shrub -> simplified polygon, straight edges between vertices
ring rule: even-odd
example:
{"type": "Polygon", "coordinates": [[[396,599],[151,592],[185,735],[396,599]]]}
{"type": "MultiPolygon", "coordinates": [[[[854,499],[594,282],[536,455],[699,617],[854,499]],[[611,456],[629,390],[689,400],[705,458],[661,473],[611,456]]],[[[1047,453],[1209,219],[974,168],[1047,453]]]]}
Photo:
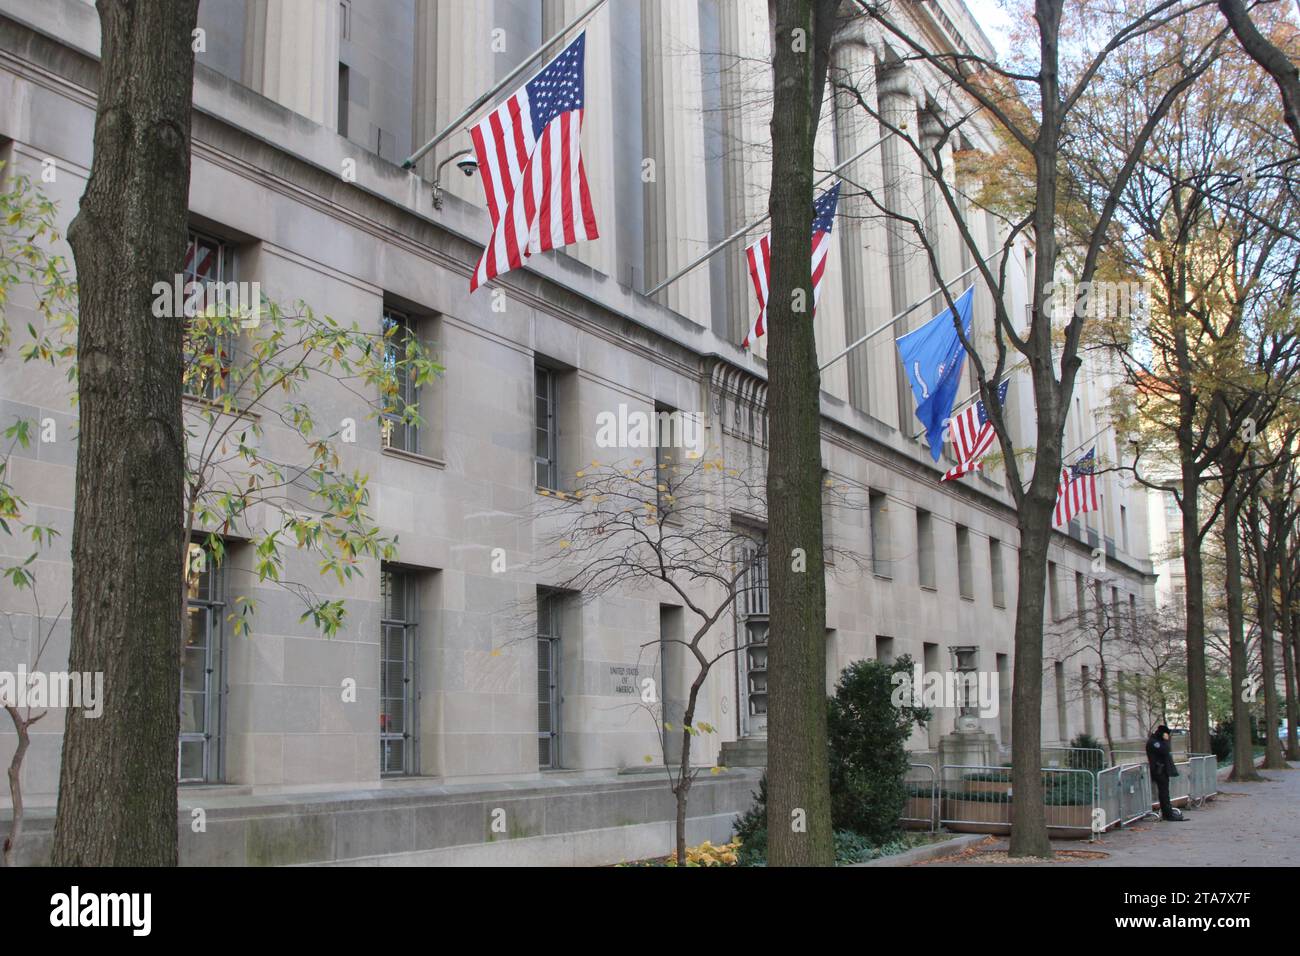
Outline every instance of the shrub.
{"type": "MultiPolygon", "coordinates": [[[[929,710],[912,706],[910,694],[895,706],[896,674],[913,675],[910,655],[904,655],[890,665],[872,660],[856,661],[842,672],[834,696],[828,700],[827,718],[833,829],[853,832],[875,847],[887,844],[900,833],[900,820],[913,785],[904,782],[909,763],[905,745],[914,725],[922,725],[931,718],[929,710]]],[[[761,831],[765,856],[767,784],[763,775],[753,805],[732,824],[737,837],[743,841],[742,854],[761,831]]]]}
{"type": "Polygon", "coordinates": [[[910,656],[904,655],[891,664],[870,660],[856,661],[842,672],[833,697],[828,703],[828,729],[833,827],[858,833],[874,845],[884,845],[897,835],[909,790],[905,780],[909,762],[905,746],[914,726],[930,720],[929,710],[912,706],[910,694],[903,694],[896,704],[897,674],[912,676],[913,666],[910,656]]]}

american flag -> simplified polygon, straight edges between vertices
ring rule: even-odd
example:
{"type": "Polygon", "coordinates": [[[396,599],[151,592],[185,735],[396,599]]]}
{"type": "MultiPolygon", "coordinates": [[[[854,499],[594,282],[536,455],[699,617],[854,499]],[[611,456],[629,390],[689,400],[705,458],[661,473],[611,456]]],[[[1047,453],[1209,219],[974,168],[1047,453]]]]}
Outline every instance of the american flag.
{"type": "Polygon", "coordinates": [[[470,130],[493,231],[470,284],[471,292],[495,276],[519,267],[532,254],[599,237],[580,148],[580,137],[584,108],[585,31],[532,79],[470,130]]]}
{"type": "Polygon", "coordinates": [[[1057,527],[1065,525],[1077,515],[1099,509],[1095,470],[1095,447],[1073,465],[1064,467],[1062,471],[1062,480],[1058,486],[1053,525],[1057,527]]]}
{"type": "MultiPolygon", "coordinates": [[[[996,432],[988,417],[983,401],[979,400],[950,421],[950,432],[959,462],[942,476],[941,481],[956,479],[982,467],[982,458],[996,440],[996,432]]],[[[996,393],[999,405],[1004,405],[1010,379],[999,385],[996,393]]]]}
{"type": "MultiPolygon", "coordinates": [[[[827,258],[830,246],[829,237],[831,233],[841,184],[837,182],[834,186],[824,192],[814,203],[814,216],[812,228],[812,260],[813,306],[814,313],[819,299],[821,280],[825,272],[827,258]]],[[[768,233],[746,249],[749,270],[759,304],[759,313],[741,347],[750,347],[751,343],[766,332],[766,310],[770,272],[771,234],[768,233]]]]}

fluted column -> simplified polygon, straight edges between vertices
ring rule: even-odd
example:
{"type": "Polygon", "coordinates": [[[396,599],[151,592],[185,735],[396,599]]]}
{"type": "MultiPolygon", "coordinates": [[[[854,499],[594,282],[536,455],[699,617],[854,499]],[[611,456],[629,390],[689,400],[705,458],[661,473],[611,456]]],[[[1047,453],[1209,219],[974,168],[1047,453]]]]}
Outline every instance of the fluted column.
{"type": "MultiPolygon", "coordinates": [[[[415,149],[426,142],[496,82],[497,59],[506,54],[494,52],[492,33],[496,13],[494,0],[476,0],[470,3],[459,0],[414,0],[414,58],[412,74],[412,139],[415,149]]],[[[422,177],[433,180],[438,164],[450,156],[472,148],[469,132],[470,124],[466,124],[419,161],[416,168],[422,177]]],[[[451,165],[444,169],[440,180],[445,191],[482,208],[484,204],[482,187],[477,177],[465,177],[451,165]]],[[[506,32],[505,42],[514,44],[512,52],[520,56],[521,39],[506,32]]]]}
{"type": "MultiPolygon", "coordinates": [[[[901,135],[891,136],[882,146],[885,206],[892,212],[920,221],[925,219],[920,187],[919,164],[912,146],[901,137],[911,140],[917,135],[918,107],[922,97],[919,85],[905,66],[894,66],[877,72],[877,94],[881,116],[895,128],[907,127],[901,135]]],[[[911,224],[895,219],[887,221],[888,249],[892,313],[901,311],[931,288],[928,265],[911,224]]],[[[914,435],[919,427],[914,414],[914,402],[905,372],[899,362],[894,361],[897,411],[897,424],[905,438],[914,435]]],[[[926,310],[921,310],[896,324],[889,336],[895,338],[918,326],[931,317],[926,310]]]]}
{"type": "MultiPolygon", "coordinates": [[[[595,241],[578,243],[565,248],[564,252],[599,272],[613,277],[616,273],[616,253],[615,232],[616,212],[614,186],[615,167],[611,59],[611,21],[608,4],[586,22],[585,71],[585,108],[582,137],[582,152],[594,210],[601,237],[595,241]]],[[[553,36],[590,4],[588,0],[543,0],[542,34],[546,39],[553,36]]],[[[551,55],[557,54],[564,45],[557,43],[551,55]]],[[[576,32],[565,38],[568,43],[576,36],[576,32]]]]}
{"type": "MultiPolygon", "coordinates": [[[[843,258],[841,247],[835,236],[843,223],[842,208],[837,205],[837,213],[827,254],[826,271],[820,290],[820,296],[814,316],[815,340],[819,364],[842,351],[845,345],[845,308],[844,287],[839,278],[842,274],[843,258]]],[[[836,165],[837,143],[835,97],[829,94],[824,96],[814,146],[814,182],[836,165]]],[[[821,373],[820,388],[843,401],[848,401],[848,376],[845,363],[841,360],[821,373]]],[[[835,183],[833,179],[813,189],[816,196],[835,183]]]]}
{"type": "MultiPolygon", "coordinates": [[[[766,0],[724,0],[717,5],[720,41],[722,157],[725,229],[726,235],[759,217],[766,210],[770,180],[770,154],[763,146],[770,141],[771,91],[770,46],[766,0]]],[[[724,260],[730,339],[741,343],[757,311],[742,247],[762,234],[761,229],[719,254],[724,260]]]]}
{"type": "Polygon", "coordinates": [[[333,0],[247,0],[243,77],[245,84],[289,109],[332,129],[337,127],[338,69],[339,57],[339,4],[333,0]]]}
{"type": "MultiPolygon", "coordinates": [[[[642,95],[645,155],[654,161],[654,181],[644,184],[646,250],[645,286],[649,289],[707,249],[709,233],[704,168],[705,159],[698,6],[697,0],[641,0],[643,78],[642,95]]],[[[709,326],[710,290],[708,269],[701,267],[668,287],[657,297],[665,304],[700,325],[709,326]]]]}
{"type": "MultiPolygon", "coordinates": [[[[883,200],[881,150],[879,146],[841,171],[846,182],[840,202],[842,214],[837,224],[841,254],[841,284],[844,291],[845,345],[876,329],[893,314],[890,296],[886,225],[870,196],[883,200]]],[[[857,94],[845,90],[836,94],[837,151],[840,162],[878,141],[881,128],[871,112],[877,109],[875,82],[876,53],[866,36],[845,37],[832,51],[832,75],[839,84],[851,85],[857,94]]],[[[884,332],[853,351],[843,360],[848,378],[848,399],[855,408],[891,423],[897,419],[893,337],[884,332]]]]}

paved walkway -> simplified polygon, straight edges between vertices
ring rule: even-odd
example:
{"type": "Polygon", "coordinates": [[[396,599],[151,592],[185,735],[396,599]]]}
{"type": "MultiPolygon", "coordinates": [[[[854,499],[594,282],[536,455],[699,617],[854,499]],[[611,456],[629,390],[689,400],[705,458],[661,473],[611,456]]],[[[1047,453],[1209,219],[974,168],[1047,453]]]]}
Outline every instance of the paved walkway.
{"type": "MultiPolygon", "coordinates": [[[[1093,866],[1300,866],[1300,765],[1292,764],[1288,771],[1258,771],[1267,781],[1259,783],[1219,783],[1220,794],[1201,808],[1184,810],[1189,822],[1179,823],[1144,821],[1105,834],[1096,841],[1053,841],[1057,850],[1100,851],[1108,855],[1091,859],[1075,859],[1039,864],[1014,863],[1004,865],[1093,866]]],[[[979,853],[948,862],[939,859],[923,865],[982,865],[979,853]]],[[[987,846],[990,851],[1006,850],[1005,838],[987,846]]]]}

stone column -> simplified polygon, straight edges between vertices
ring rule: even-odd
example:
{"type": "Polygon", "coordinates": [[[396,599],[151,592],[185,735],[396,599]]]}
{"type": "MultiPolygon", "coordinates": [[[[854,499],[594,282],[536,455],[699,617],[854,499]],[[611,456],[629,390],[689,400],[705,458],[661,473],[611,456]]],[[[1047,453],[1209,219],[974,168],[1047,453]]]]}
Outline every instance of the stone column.
{"type": "MultiPolygon", "coordinates": [[[[646,249],[645,288],[650,288],[708,249],[708,219],[703,171],[705,160],[698,6],[697,0],[642,0],[641,13],[643,69],[643,136],[646,158],[654,161],[654,179],[644,187],[646,249]]],[[[710,289],[708,268],[703,266],[664,289],[657,300],[702,326],[709,327],[710,289]]]]}
{"type": "MultiPolygon", "coordinates": [[[[931,288],[928,266],[910,222],[891,219],[886,222],[891,296],[891,315],[900,312],[931,288]]],[[[881,146],[885,207],[908,218],[923,221],[924,213],[920,187],[919,165],[912,145],[895,134],[881,146]]],[[[881,116],[896,128],[906,126],[903,135],[912,142],[917,135],[918,107],[922,100],[919,84],[905,66],[891,66],[877,72],[877,94],[881,116]]],[[[895,354],[894,365],[896,389],[897,425],[904,437],[911,438],[921,428],[914,414],[915,404],[907,377],[895,354]]],[[[896,323],[891,333],[881,333],[892,340],[932,318],[927,307],[896,323]]]]}
{"type": "MultiPolygon", "coordinates": [[[[841,170],[845,183],[840,201],[841,215],[835,226],[839,234],[841,279],[844,301],[844,328],[846,345],[886,322],[893,313],[890,296],[886,224],[870,197],[883,198],[883,178],[880,146],[841,170]]],[[[866,104],[847,91],[836,94],[836,143],[838,161],[845,160],[878,141],[882,130],[870,111],[877,109],[875,70],[877,54],[862,29],[842,39],[832,50],[832,75],[838,83],[851,84],[866,104]]],[[[887,421],[897,420],[893,336],[885,331],[848,354],[843,361],[848,378],[848,399],[855,408],[887,421]]]]}
{"type": "MultiPolygon", "coordinates": [[[[578,243],[565,248],[564,252],[605,275],[615,276],[616,268],[614,168],[615,160],[614,150],[610,12],[607,4],[584,24],[587,37],[585,52],[585,108],[582,137],[582,152],[594,210],[601,237],[595,241],[578,243]]],[[[542,34],[546,39],[553,36],[589,5],[588,0],[543,0],[542,34]]],[[[550,55],[557,55],[565,44],[557,42],[550,55]]],[[[572,41],[577,35],[576,31],[565,37],[565,43],[572,41]]]]}
{"type": "MultiPolygon", "coordinates": [[[[727,235],[766,212],[770,174],[770,155],[764,147],[770,140],[769,128],[771,111],[770,46],[766,0],[723,0],[717,5],[720,41],[720,86],[725,231],[727,235]]],[[[718,254],[725,262],[728,338],[737,343],[742,341],[757,311],[743,248],[763,234],[763,227],[718,254]]]]}
{"type": "Polygon", "coordinates": [[[248,0],[246,19],[243,76],[246,85],[307,118],[333,129],[337,127],[339,40],[339,7],[335,0],[248,0]]]}

